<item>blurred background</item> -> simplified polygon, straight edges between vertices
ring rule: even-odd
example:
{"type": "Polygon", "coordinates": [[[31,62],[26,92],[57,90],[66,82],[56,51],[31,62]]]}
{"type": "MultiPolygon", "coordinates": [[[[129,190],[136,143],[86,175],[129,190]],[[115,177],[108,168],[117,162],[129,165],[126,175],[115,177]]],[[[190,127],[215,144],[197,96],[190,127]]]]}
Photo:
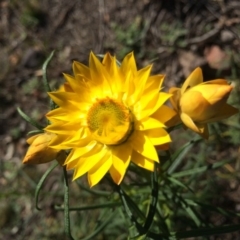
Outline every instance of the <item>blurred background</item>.
{"type": "MultiPolygon", "coordinates": [[[[240,0],[139,0],[93,0],[89,1],[73,0],[69,1],[57,0],[48,1],[26,0],[0,0],[0,217],[0,240],[65,239],[63,231],[63,212],[55,209],[54,205],[61,205],[63,201],[62,176],[61,169],[55,169],[48,179],[40,195],[40,204],[43,210],[40,212],[35,209],[34,192],[37,183],[49,165],[35,166],[25,166],[21,162],[27,148],[26,140],[27,132],[34,129],[18,115],[17,107],[40,123],[45,124],[45,115],[49,108],[47,95],[44,91],[42,80],[42,64],[54,49],[55,54],[48,68],[48,78],[53,89],[57,89],[63,81],[63,72],[71,74],[72,61],[76,60],[88,64],[89,51],[99,54],[109,52],[121,60],[127,53],[134,51],[139,68],[153,62],[153,73],[166,74],[164,91],[175,85],[180,85],[197,65],[202,68],[205,80],[225,78],[232,82],[235,88],[230,100],[234,106],[239,107],[240,82],[240,0]]],[[[196,184],[197,189],[207,191],[207,199],[218,206],[239,212],[240,208],[239,166],[240,160],[240,132],[239,115],[223,123],[215,125],[211,128],[215,134],[207,144],[203,142],[195,147],[193,152],[187,156],[188,161],[195,163],[196,161],[212,163],[225,158],[234,158],[233,164],[227,164],[223,169],[206,173],[196,184]]],[[[77,240],[88,235],[99,216],[98,211],[83,213],[73,213],[72,230],[77,240]]],[[[128,228],[123,219],[122,222],[111,222],[101,234],[89,239],[127,239],[128,228]]],[[[89,196],[85,197],[79,184],[71,183],[71,203],[77,205],[84,203],[104,201],[89,196]]],[[[194,136],[190,133],[182,131],[172,135],[174,141],[172,152],[194,136]]],[[[238,223],[234,217],[230,219],[215,214],[208,217],[216,225],[238,223]]],[[[240,239],[240,233],[235,232],[221,236],[212,237],[211,239],[240,239]]],[[[85,177],[81,182],[87,186],[85,177]]]]}

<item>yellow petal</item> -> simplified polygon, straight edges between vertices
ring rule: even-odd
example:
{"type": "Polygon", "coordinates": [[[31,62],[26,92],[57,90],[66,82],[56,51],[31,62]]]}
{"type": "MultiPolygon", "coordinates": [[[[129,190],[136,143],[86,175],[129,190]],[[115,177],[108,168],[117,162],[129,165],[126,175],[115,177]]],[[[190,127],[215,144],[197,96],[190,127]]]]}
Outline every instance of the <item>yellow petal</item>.
{"type": "MultiPolygon", "coordinates": [[[[135,103],[134,108],[137,111],[138,108],[141,111],[147,107],[150,102],[154,103],[158,101],[159,92],[162,84],[163,82],[164,76],[162,75],[156,75],[152,76],[149,76],[148,78],[140,99],[135,103]]],[[[139,84],[137,82],[136,87],[137,88],[139,88],[139,84]]]]}
{"type": "Polygon", "coordinates": [[[32,136],[27,139],[27,142],[29,145],[32,144],[34,140],[42,135],[42,133],[38,134],[32,136]]]}
{"type": "MultiPolygon", "coordinates": [[[[63,74],[65,79],[66,79],[70,86],[74,91],[77,95],[76,97],[78,98],[78,102],[91,102],[91,99],[89,98],[90,94],[90,90],[85,82],[81,80],[77,80],[76,78],[72,76],[67,74],[63,74]]],[[[71,99],[70,97],[69,99],[71,99]]]]}
{"type": "MultiPolygon", "coordinates": [[[[141,121],[136,121],[134,124],[135,129],[138,130],[146,130],[150,129],[161,128],[165,127],[165,125],[157,119],[149,117],[145,120],[141,121]]],[[[165,113],[163,115],[163,111],[162,114],[163,116],[165,113]]]]}
{"type": "Polygon", "coordinates": [[[77,106],[71,103],[73,102],[67,101],[65,100],[68,99],[77,99],[77,97],[76,93],[70,92],[49,92],[48,94],[51,98],[57,105],[72,111],[78,110],[77,106]]]}
{"type": "Polygon", "coordinates": [[[106,155],[107,151],[103,146],[96,145],[90,152],[86,154],[79,160],[77,166],[76,164],[75,169],[73,179],[74,180],[78,178],[87,172],[92,168],[106,155]]]}
{"type": "Polygon", "coordinates": [[[108,53],[104,55],[103,64],[108,73],[107,77],[108,75],[109,77],[108,82],[111,82],[112,89],[113,93],[113,95],[115,91],[117,93],[122,91],[123,89],[123,77],[122,73],[117,65],[117,61],[115,56],[113,57],[108,53]],[[114,79],[114,81],[111,80],[114,79]]]}
{"type": "Polygon", "coordinates": [[[165,123],[169,121],[176,116],[176,112],[172,109],[165,105],[163,105],[150,117],[152,117],[158,120],[159,121],[164,124],[165,123]]]}
{"type": "MultiPolygon", "coordinates": [[[[123,93],[124,91],[123,99],[122,99],[126,104],[127,105],[130,101],[131,103],[131,96],[133,96],[135,89],[135,87],[133,79],[133,75],[131,71],[130,71],[126,74],[125,79],[125,81],[123,85],[123,93]]],[[[133,98],[132,97],[132,102],[135,102],[133,98]]]]}
{"type": "Polygon", "coordinates": [[[58,124],[51,124],[46,127],[45,130],[50,132],[62,135],[70,135],[74,134],[78,131],[81,130],[82,126],[81,127],[81,122],[79,119],[78,121],[76,120],[77,121],[65,122],[58,124]],[[79,128],[76,128],[77,125],[79,125],[79,128]]]}
{"type": "Polygon", "coordinates": [[[173,95],[170,98],[170,100],[171,104],[176,111],[179,111],[179,103],[181,96],[181,89],[179,88],[172,87],[171,89],[170,87],[169,93],[173,95]]]}
{"type": "Polygon", "coordinates": [[[66,165],[66,170],[70,170],[76,168],[77,165],[80,160],[81,159],[76,159],[70,162],[66,165]]]}
{"type": "Polygon", "coordinates": [[[93,150],[96,145],[96,142],[95,141],[91,141],[88,145],[84,147],[80,147],[78,148],[72,149],[67,158],[65,161],[64,165],[68,164],[73,161],[80,158],[81,157],[85,154],[93,150]]]}
{"type": "Polygon", "coordinates": [[[148,102],[146,101],[145,103],[138,105],[134,106],[134,109],[133,109],[135,117],[139,120],[141,120],[155,113],[164,103],[165,102],[169,99],[171,95],[167,93],[161,92],[157,95],[156,99],[153,95],[152,98],[153,99],[148,102]],[[142,108],[142,109],[139,108],[143,107],[142,108]]]}
{"type": "Polygon", "coordinates": [[[132,52],[125,56],[125,58],[123,60],[120,68],[124,74],[125,73],[132,72],[134,76],[137,72],[137,69],[135,59],[133,53],[134,52],[132,52]]]}
{"type": "Polygon", "coordinates": [[[127,143],[116,146],[111,147],[112,155],[112,166],[110,169],[110,173],[113,179],[116,184],[120,184],[124,176],[130,162],[132,150],[131,145],[130,147],[127,143]]]}
{"type": "Polygon", "coordinates": [[[200,69],[199,67],[195,69],[189,76],[184,83],[181,89],[181,94],[182,94],[188,89],[203,82],[203,77],[201,67],[200,69]]]}
{"type": "Polygon", "coordinates": [[[130,96],[131,100],[128,104],[129,107],[136,103],[142,96],[145,89],[146,83],[149,77],[152,67],[153,66],[148,66],[142,69],[137,72],[137,76],[134,79],[135,83],[134,81],[135,89],[134,94],[130,96]]]}
{"type": "Polygon", "coordinates": [[[57,121],[68,122],[69,122],[69,115],[71,115],[71,120],[76,121],[78,118],[79,122],[81,118],[86,117],[86,112],[82,111],[72,111],[68,109],[57,108],[53,110],[52,110],[46,114],[47,118],[51,120],[51,122],[57,121]]]}
{"type": "Polygon", "coordinates": [[[208,101],[204,98],[200,92],[192,90],[189,90],[183,95],[180,101],[180,106],[182,113],[184,113],[189,116],[192,120],[198,122],[207,119],[213,115],[219,110],[217,109],[211,108],[211,106],[208,101]]]}
{"type": "Polygon", "coordinates": [[[112,165],[109,170],[109,172],[114,182],[119,185],[121,182],[123,178],[123,176],[120,171],[116,167],[112,165]]]}
{"type": "Polygon", "coordinates": [[[89,136],[79,138],[77,137],[81,134],[76,133],[76,134],[71,136],[67,135],[58,135],[58,137],[50,142],[49,145],[51,148],[58,149],[69,149],[74,148],[87,146],[92,140],[93,139],[89,136]]]}
{"type": "Polygon", "coordinates": [[[107,153],[93,168],[89,170],[88,175],[88,180],[90,187],[94,186],[95,185],[101,180],[108,171],[110,168],[112,164],[111,154],[107,153]]]}
{"type": "Polygon", "coordinates": [[[194,122],[187,114],[183,113],[181,113],[180,116],[183,123],[189,128],[194,131],[199,133],[200,131],[196,124],[194,122]]]}
{"type": "Polygon", "coordinates": [[[74,76],[77,77],[78,75],[82,75],[86,77],[87,79],[91,79],[90,71],[89,67],[88,67],[81,63],[76,61],[74,61],[73,64],[73,68],[74,76]]]}
{"type": "Polygon", "coordinates": [[[167,131],[162,128],[157,128],[159,129],[151,129],[144,131],[144,135],[145,133],[146,135],[149,139],[151,143],[155,146],[161,145],[171,142],[171,139],[167,131]]]}
{"type": "Polygon", "coordinates": [[[232,86],[228,85],[224,85],[210,84],[206,85],[200,84],[202,85],[195,86],[192,90],[196,91],[202,94],[203,98],[207,100],[211,105],[221,105],[226,102],[227,99],[229,95],[233,88],[232,86]]]}
{"type": "MultiPolygon", "coordinates": [[[[133,149],[140,154],[153,161],[154,161],[158,162],[159,160],[157,152],[153,144],[145,134],[143,134],[147,131],[142,132],[136,130],[130,138],[131,138],[130,143],[133,149]]],[[[148,131],[150,131],[149,129],[148,131]]]]}
{"type": "Polygon", "coordinates": [[[161,87],[162,84],[165,76],[163,75],[158,74],[158,75],[149,76],[149,77],[146,84],[144,92],[144,95],[149,93],[153,93],[154,92],[155,94],[155,91],[160,91],[161,87]]]}
{"type": "Polygon", "coordinates": [[[150,171],[154,171],[154,161],[151,160],[146,158],[146,157],[142,155],[135,151],[133,151],[132,156],[132,162],[136,164],[137,166],[141,167],[150,171]]]}
{"type": "Polygon", "coordinates": [[[229,85],[228,81],[227,81],[224,79],[215,79],[213,80],[212,80],[201,83],[201,85],[213,85],[211,84],[220,85],[229,85]]]}
{"type": "Polygon", "coordinates": [[[108,94],[112,94],[111,88],[108,82],[106,77],[108,74],[102,64],[96,56],[91,52],[89,60],[89,65],[92,82],[90,82],[91,86],[94,87],[94,91],[98,92],[97,93],[97,97],[105,97],[107,93],[108,94]]]}
{"type": "Polygon", "coordinates": [[[107,71],[110,72],[111,70],[112,60],[113,60],[111,55],[108,51],[104,56],[102,62],[102,63],[107,71]]]}

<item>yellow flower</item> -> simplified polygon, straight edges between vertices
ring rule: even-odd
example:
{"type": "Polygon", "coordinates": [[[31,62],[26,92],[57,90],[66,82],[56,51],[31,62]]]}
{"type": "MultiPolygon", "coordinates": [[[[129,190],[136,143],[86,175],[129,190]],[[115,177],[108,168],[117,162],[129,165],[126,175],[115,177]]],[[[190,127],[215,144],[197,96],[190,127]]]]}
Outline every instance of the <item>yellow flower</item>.
{"type": "Polygon", "coordinates": [[[219,79],[203,82],[202,72],[200,68],[196,68],[185,81],[181,89],[179,88],[172,88],[168,91],[173,95],[170,99],[171,103],[173,107],[178,113],[181,119],[185,126],[198,133],[203,137],[207,139],[209,135],[207,123],[217,121],[231,116],[239,112],[237,109],[226,103],[230,93],[232,91],[233,87],[228,84],[226,80],[219,79]]]}
{"type": "Polygon", "coordinates": [[[49,144],[55,137],[56,139],[56,134],[44,132],[45,133],[38,134],[31,137],[27,140],[27,143],[31,145],[30,146],[23,160],[24,165],[25,164],[40,164],[49,162],[54,160],[55,158],[61,165],[64,161],[65,153],[56,149],[51,148],[50,149],[49,144]]]}
{"type": "Polygon", "coordinates": [[[65,162],[67,169],[75,169],[73,179],[74,180],[87,172],[90,186],[97,184],[102,178],[109,171],[115,183],[120,184],[131,161],[137,165],[153,172],[154,166],[154,162],[159,162],[158,156],[155,146],[159,145],[163,145],[171,141],[169,134],[164,130],[166,122],[174,116],[175,112],[163,104],[171,95],[167,93],[159,92],[163,81],[164,76],[160,75],[150,76],[151,66],[148,66],[138,71],[136,65],[134,57],[132,53],[128,54],[124,59],[120,67],[116,63],[116,58],[107,53],[101,63],[92,52],[89,59],[89,67],[77,62],[73,62],[73,68],[74,76],[63,74],[69,85],[69,89],[64,92],[49,92],[51,99],[60,107],[47,113],[47,118],[51,121],[51,125],[47,126],[45,130],[55,133],[59,136],[51,143],[51,147],[58,149],[72,149],[65,162]]]}

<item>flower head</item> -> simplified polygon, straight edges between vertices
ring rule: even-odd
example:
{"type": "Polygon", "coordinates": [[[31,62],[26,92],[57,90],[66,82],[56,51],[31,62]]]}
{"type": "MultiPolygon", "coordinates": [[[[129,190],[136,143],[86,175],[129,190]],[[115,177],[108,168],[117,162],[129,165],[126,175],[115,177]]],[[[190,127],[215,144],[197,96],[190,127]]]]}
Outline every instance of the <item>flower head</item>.
{"type": "Polygon", "coordinates": [[[233,87],[228,84],[226,80],[220,79],[212,80],[207,82],[203,82],[202,72],[200,68],[196,68],[185,81],[181,89],[179,88],[171,88],[169,92],[173,94],[173,95],[170,99],[173,107],[178,113],[181,119],[185,126],[196,132],[206,139],[209,136],[207,124],[208,123],[220,120],[231,116],[237,113],[239,111],[237,109],[226,103],[230,93],[232,91],[233,87]]]}
{"type": "Polygon", "coordinates": [[[124,59],[120,67],[116,64],[116,58],[108,54],[105,55],[102,62],[91,52],[88,67],[78,62],[73,62],[73,68],[74,76],[64,74],[67,84],[64,91],[49,93],[50,97],[60,107],[47,113],[47,118],[51,121],[51,125],[47,126],[45,130],[55,133],[59,136],[51,143],[51,147],[58,149],[72,149],[65,162],[67,169],[75,169],[73,179],[75,179],[87,173],[90,186],[97,184],[109,170],[115,183],[120,184],[131,160],[137,165],[153,172],[154,167],[154,163],[159,161],[158,155],[155,146],[164,145],[172,140],[164,129],[166,122],[174,116],[175,112],[163,104],[171,95],[167,93],[159,92],[164,78],[162,75],[150,76],[151,65],[137,71],[135,60],[132,53],[128,54],[124,59]]]}
{"type": "Polygon", "coordinates": [[[39,164],[46,163],[52,161],[56,158],[58,160],[60,164],[63,163],[64,154],[59,150],[55,149],[49,147],[49,143],[56,137],[56,134],[44,132],[45,133],[38,134],[31,137],[27,140],[27,143],[31,145],[30,146],[23,160],[24,165],[25,164],[39,164]]]}

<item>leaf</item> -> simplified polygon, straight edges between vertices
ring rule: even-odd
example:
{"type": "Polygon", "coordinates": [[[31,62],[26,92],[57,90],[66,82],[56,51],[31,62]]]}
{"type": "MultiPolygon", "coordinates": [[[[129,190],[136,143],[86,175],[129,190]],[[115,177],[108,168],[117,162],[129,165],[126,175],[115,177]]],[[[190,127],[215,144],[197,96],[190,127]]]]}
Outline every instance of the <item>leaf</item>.
{"type": "Polygon", "coordinates": [[[47,58],[43,64],[42,68],[43,72],[43,79],[44,87],[46,91],[47,92],[51,92],[51,89],[47,79],[47,69],[48,65],[52,58],[53,58],[54,54],[55,51],[52,51],[48,58],[47,58]]]}
{"type": "Polygon", "coordinates": [[[38,183],[36,188],[35,191],[35,207],[37,210],[41,210],[42,209],[38,207],[38,199],[39,193],[42,187],[44,182],[50,173],[55,169],[58,164],[59,166],[58,162],[56,163],[54,163],[43,175],[38,183]]]}
{"type": "Polygon", "coordinates": [[[167,169],[168,174],[172,174],[180,164],[181,163],[185,156],[190,150],[194,145],[196,143],[202,140],[202,138],[198,138],[200,139],[193,140],[187,143],[179,149],[172,155],[171,159],[172,164],[168,167],[168,171],[167,169]]]}
{"type": "Polygon", "coordinates": [[[40,130],[41,130],[45,127],[41,125],[27,115],[19,108],[17,106],[17,110],[21,117],[35,127],[40,130]]]}

